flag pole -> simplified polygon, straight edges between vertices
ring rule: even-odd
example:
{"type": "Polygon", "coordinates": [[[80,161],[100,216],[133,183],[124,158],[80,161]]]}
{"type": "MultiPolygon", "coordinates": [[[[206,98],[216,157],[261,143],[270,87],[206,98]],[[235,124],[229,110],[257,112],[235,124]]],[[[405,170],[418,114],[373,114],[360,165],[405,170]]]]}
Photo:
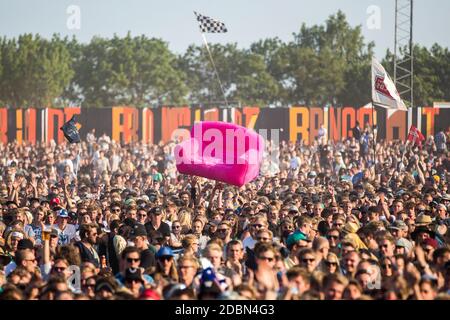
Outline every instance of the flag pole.
{"type": "Polygon", "coordinates": [[[214,61],[205,35],[203,32],[201,32],[204,43],[208,53],[216,76],[222,93],[223,94],[226,106],[228,109],[228,103],[223,86],[220,78],[214,61]]]}
{"type": "Polygon", "coordinates": [[[374,171],[376,177],[376,145],[375,128],[375,113],[374,111],[375,105],[372,98],[372,128],[373,142],[374,162],[374,171]]]}

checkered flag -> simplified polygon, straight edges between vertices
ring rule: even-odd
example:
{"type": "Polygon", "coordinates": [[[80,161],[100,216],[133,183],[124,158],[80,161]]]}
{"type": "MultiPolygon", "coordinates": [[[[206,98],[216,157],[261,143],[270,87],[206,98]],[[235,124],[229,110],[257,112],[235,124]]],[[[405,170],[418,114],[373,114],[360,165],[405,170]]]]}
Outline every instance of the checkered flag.
{"type": "Polygon", "coordinates": [[[194,12],[198,20],[201,32],[206,33],[225,33],[228,31],[227,30],[224,23],[220,21],[211,18],[197,13],[198,12],[194,12]]]}

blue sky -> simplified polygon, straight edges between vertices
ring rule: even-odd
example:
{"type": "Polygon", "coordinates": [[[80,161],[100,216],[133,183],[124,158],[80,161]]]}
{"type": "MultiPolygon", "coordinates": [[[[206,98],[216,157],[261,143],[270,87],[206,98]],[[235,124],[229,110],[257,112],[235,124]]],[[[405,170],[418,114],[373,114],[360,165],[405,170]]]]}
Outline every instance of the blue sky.
{"type": "MultiPolygon", "coordinates": [[[[340,9],[346,14],[351,25],[362,25],[365,38],[370,41],[374,41],[376,45],[376,57],[383,58],[387,48],[394,48],[394,0],[172,0],[0,0],[0,35],[10,37],[25,33],[38,33],[46,37],[56,33],[63,35],[75,35],[81,42],[87,42],[95,35],[110,37],[115,33],[121,36],[130,31],[132,35],[146,34],[147,36],[161,38],[169,43],[170,49],[180,54],[192,43],[202,45],[202,40],[193,11],[217,18],[225,22],[229,30],[227,34],[208,34],[208,41],[221,43],[236,42],[241,47],[248,47],[251,43],[263,38],[278,37],[285,41],[292,39],[292,33],[298,31],[303,22],[309,25],[323,23],[328,16],[340,9]],[[81,11],[81,28],[77,30],[69,30],[66,25],[69,16],[66,12],[69,5],[78,5],[81,11]],[[369,17],[365,10],[373,4],[381,9],[381,28],[377,30],[369,30],[366,23],[369,17]]],[[[450,28],[448,22],[450,10],[450,0],[414,0],[415,12],[414,41],[429,47],[435,42],[450,48],[450,28]]]]}

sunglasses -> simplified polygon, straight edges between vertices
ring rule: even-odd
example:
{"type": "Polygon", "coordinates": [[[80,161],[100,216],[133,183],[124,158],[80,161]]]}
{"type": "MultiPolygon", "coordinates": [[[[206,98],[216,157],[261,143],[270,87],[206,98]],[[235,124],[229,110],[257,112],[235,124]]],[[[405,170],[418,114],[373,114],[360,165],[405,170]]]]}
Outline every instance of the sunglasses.
{"type": "Polygon", "coordinates": [[[340,236],[328,235],[327,236],[328,239],[333,239],[337,240],[339,237],[340,236]]]}
{"type": "Polygon", "coordinates": [[[147,217],[147,215],[145,214],[140,214],[137,216],[142,217],[147,217]]]}
{"type": "Polygon", "coordinates": [[[264,260],[265,260],[269,262],[272,262],[276,259],[273,257],[260,257],[257,259],[264,260]]]}
{"type": "Polygon", "coordinates": [[[328,266],[337,266],[337,263],[335,262],[326,261],[325,264],[328,266]]]}
{"type": "Polygon", "coordinates": [[[129,283],[131,284],[132,283],[141,283],[141,280],[135,279],[129,279],[124,282],[129,283]]]}
{"type": "Polygon", "coordinates": [[[180,264],[179,269],[185,269],[194,268],[194,266],[181,266],[180,264]]]}
{"type": "Polygon", "coordinates": [[[383,264],[380,266],[384,269],[391,269],[392,268],[392,264],[383,264]]]}
{"type": "Polygon", "coordinates": [[[54,270],[59,273],[65,271],[66,269],[66,267],[54,267],[54,270]]]}
{"type": "Polygon", "coordinates": [[[29,261],[34,263],[38,261],[35,259],[25,259],[25,261],[29,261]]]}
{"type": "Polygon", "coordinates": [[[163,256],[158,258],[160,259],[158,260],[165,261],[171,261],[172,259],[172,257],[170,256],[163,256]]]}
{"type": "Polygon", "coordinates": [[[261,228],[264,226],[261,224],[252,224],[252,227],[257,228],[261,228]]]}
{"type": "Polygon", "coordinates": [[[217,232],[224,233],[228,231],[228,229],[224,228],[226,229],[217,229],[217,232]]]}
{"type": "Polygon", "coordinates": [[[301,262],[308,263],[316,261],[314,260],[316,259],[308,258],[310,259],[306,258],[301,260],[303,261],[301,262]]]}
{"type": "Polygon", "coordinates": [[[128,258],[125,260],[129,263],[138,262],[140,261],[140,258],[135,258],[137,259],[133,258],[128,258]]]}

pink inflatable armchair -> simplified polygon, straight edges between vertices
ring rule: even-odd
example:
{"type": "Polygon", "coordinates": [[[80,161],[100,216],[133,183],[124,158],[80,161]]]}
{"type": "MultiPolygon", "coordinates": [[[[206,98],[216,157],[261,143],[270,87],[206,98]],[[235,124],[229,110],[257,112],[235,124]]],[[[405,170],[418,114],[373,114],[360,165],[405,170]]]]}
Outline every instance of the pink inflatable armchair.
{"type": "Polygon", "coordinates": [[[191,137],[177,145],[175,149],[175,154],[178,171],[183,174],[194,175],[231,184],[239,187],[251,181],[258,176],[263,155],[264,149],[264,140],[262,136],[250,129],[230,123],[213,121],[214,122],[199,122],[195,123],[190,132],[191,137]]]}

